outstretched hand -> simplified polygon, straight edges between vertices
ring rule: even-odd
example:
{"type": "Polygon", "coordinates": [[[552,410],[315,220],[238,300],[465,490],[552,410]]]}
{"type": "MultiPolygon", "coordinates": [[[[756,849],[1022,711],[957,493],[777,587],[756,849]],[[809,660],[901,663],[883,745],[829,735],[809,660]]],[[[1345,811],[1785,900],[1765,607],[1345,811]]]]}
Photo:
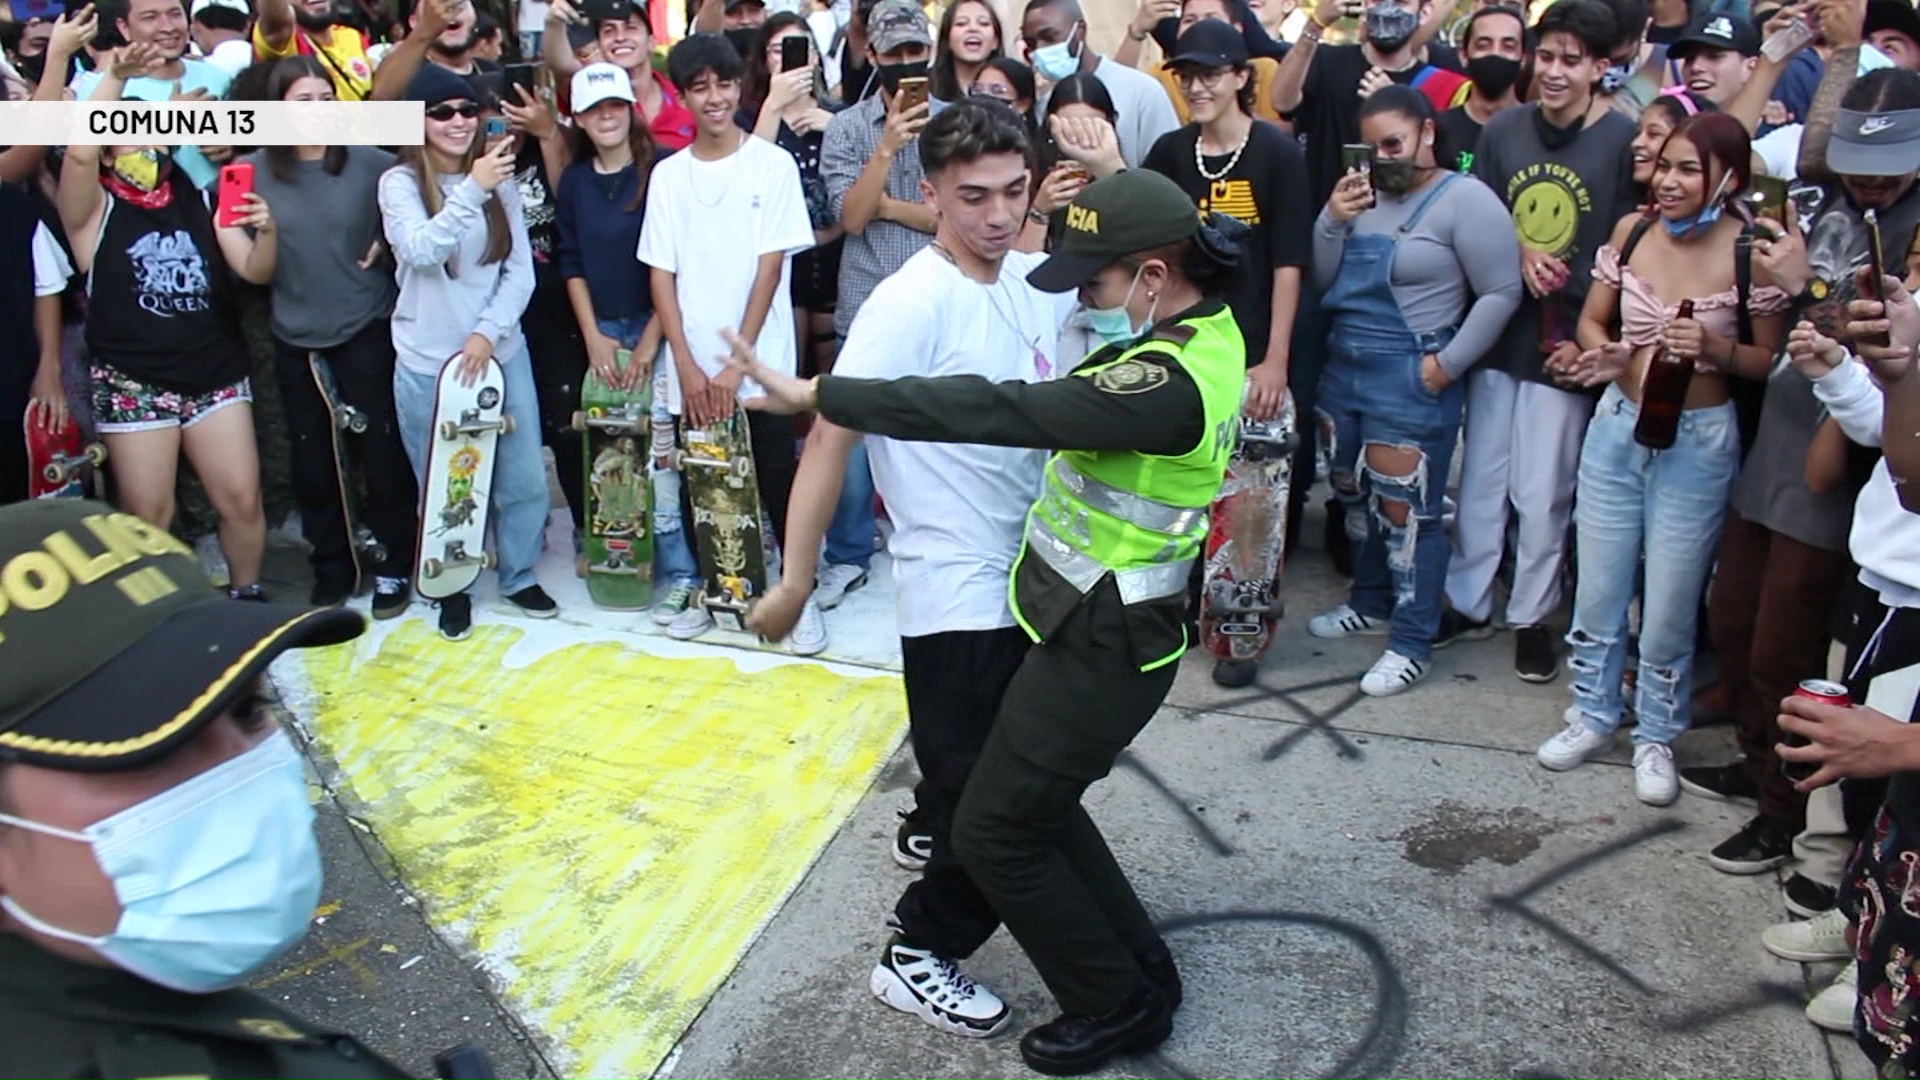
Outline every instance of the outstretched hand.
{"type": "Polygon", "coordinates": [[[721,335],[731,351],[721,358],[730,372],[737,372],[740,378],[752,380],[765,390],[766,395],[746,400],[743,404],[751,410],[787,415],[808,411],[815,408],[816,380],[803,380],[768,368],[760,362],[751,344],[733,330],[722,328],[721,335]]]}

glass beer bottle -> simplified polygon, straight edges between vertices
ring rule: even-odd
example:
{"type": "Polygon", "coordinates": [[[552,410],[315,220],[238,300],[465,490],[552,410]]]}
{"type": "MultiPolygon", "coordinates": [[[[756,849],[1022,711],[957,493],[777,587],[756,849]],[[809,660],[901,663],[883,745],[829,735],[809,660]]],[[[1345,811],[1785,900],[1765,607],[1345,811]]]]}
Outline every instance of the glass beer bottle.
{"type": "MultiPolygon", "coordinates": [[[[1679,423],[1694,371],[1693,360],[1679,358],[1663,345],[1650,360],[1642,385],[1638,416],[1634,432],[1635,442],[1652,450],[1664,450],[1672,447],[1676,442],[1679,423]]],[[[1684,299],[1678,306],[1677,320],[1690,320],[1693,316],[1693,301],[1684,299]]]]}

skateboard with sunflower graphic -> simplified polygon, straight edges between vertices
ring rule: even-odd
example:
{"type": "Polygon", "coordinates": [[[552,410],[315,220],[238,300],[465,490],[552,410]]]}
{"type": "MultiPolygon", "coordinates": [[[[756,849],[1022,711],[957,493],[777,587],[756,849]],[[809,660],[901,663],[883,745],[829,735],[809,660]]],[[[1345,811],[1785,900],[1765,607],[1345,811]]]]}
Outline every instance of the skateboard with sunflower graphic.
{"type": "Polygon", "coordinates": [[[482,570],[494,566],[494,554],[484,549],[488,499],[500,435],[513,431],[512,419],[504,414],[505,376],[498,362],[490,359],[472,386],[463,385],[459,377],[461,359],[457,354],[444,365],[438,379],[421,500],[420,529],[415,564],[417,592],[427,599],[442,599],[470,588],[482,570]]]}

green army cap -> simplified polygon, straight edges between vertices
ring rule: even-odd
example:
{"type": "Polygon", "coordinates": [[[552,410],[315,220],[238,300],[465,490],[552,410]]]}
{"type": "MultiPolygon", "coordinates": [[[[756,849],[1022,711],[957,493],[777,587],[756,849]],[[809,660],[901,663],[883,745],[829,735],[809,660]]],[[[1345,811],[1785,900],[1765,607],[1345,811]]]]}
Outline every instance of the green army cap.
{"type": "Polygon", "coordinates": [[[233,601],[213,585],[190,549],[169,533],[100,502],[57,497],[0,507],[0,759],[75,771],[131,769],[169,754],[229,706],[278,655],[289,648],[340,643],[360,634],[365,622],[355,611],[233,601]]]}
{"type": "Polygon", "coordinates": [[[1122,258],[1191,237],[1199,229],[1199,213],[1193,201],[1171,179],[1150,170],[1131,169],[1100,179],[1087,186],[1067,207],[1060,242],[1052,255],[1027,275],[1029,283],[1045,293],[1063,293],[1079,288],[1110,264],[1122,258]]]}

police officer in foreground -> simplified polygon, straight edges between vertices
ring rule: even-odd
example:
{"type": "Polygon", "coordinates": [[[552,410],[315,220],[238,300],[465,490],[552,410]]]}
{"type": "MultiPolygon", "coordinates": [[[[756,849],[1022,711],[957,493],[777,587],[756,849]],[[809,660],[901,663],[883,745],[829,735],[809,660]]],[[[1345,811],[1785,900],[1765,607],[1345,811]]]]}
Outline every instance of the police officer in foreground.
{"type": "Polygon", "coordinates": [[[211,584],[192,552],[166,532],[97,502],[56,498],[0,507],[0,1077],[404,1077],[408,1075],[345,1035],[315,1028],[240,987],[302,939],[320,894],[321,861],[299,753],[263,707],[258,684],[268,663],[287,649],[345,642],[362,632],[362,617],[349,611],[232,602],[211,584]]]}
{"type": "Polygon", "coordinates": [[[837,425],[895,439],[1054,448],[1013,577],[1013,616],[1036,644],[1015,676],[957,808],[952,835],[956,853],[1052,991],[1063,1015],[1026,1033],[1020,1047],[1030,1067],[1055,1076],[1091,1072],[1116,1054],[1148,1051],[1167,1038],[1182,989],[1171,955],[1081,802],[1084,789],[1104,776],[1165,699],[1187,643],[1187,582],[1207,533],[1207,510],[1224,476],[1244,383],[1244,341],[1220,293],[1239,261],[1244,226],[1224,217],[1201,221],[1181,188],[1159,174],[1136,169],[1089,184],[1067,209],[1061,244],[1027,279],[1045,292],[1078,290],[1095,330],[1106,342],[1063,380],[993,383],[977,376],[865,380],[826,376],[803,381],[765,369],[744,341],[729,335],[733,364],[767,389],[768,397],[749,406],[784,413],[815,409],[837,425]]]}

